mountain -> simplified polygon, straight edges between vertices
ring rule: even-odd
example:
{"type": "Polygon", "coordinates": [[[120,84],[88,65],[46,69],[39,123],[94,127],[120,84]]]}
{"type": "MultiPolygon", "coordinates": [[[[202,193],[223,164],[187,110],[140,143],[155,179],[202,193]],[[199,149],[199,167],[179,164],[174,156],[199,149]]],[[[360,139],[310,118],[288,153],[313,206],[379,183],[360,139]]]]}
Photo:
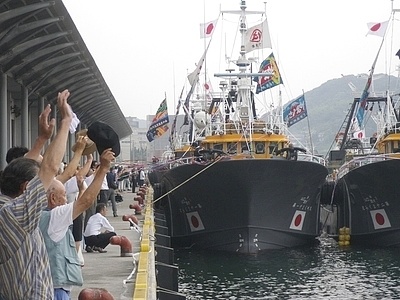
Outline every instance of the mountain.
{"type": "MultiPolygon", "coordinates": [[[[340,78],[330,80],[318,87],[305,93],[305,96],[309,122],[305,119],[297,123],[288,129],[294,135],[308,147],[310,146],[309,132],[311,131],[311,141],[316,153],[325,157],[328,153],[334,141],[335,136],[339,131],[355,97],[360,97],[368,78],[368,74],[362,74],[358,75],[347,75],[340,78]],[[310,129],[308,128],[308,122],[310,129]]],[[[387,90],[388,82],[388,76],[384,74],[374,74],[373,81],[370,91],[370,96],[383,96],[387,90]]],[[[394,90],[393,88],[398,82],[398,78],[390,75],[390,90],[394,90]]],[[[366,127],[366,137],[371,136],[376,130],[375,126],[366,127]]]]}

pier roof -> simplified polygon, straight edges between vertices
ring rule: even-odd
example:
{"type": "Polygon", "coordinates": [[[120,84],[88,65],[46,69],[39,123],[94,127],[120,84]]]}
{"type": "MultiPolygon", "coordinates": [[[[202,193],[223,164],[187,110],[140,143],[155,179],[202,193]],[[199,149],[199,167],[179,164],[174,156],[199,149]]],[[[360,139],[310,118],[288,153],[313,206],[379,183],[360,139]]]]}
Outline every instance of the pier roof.
{"type": "Polygon", "coordinates": [[[30,105],[42,97],[49,103],[56,104],[57,92],[67,88],[71,91],[70,104],[80,121],[88,126],[95,121],[100,121],[111,124],[121,139],[130,135],[132,131],[121,110],[84,42],[66,8],[61,0],[0,0],[0,71],[8,76],[8,90],[14,100],[21,99],[21,86],[27,87],[30,105]]]}

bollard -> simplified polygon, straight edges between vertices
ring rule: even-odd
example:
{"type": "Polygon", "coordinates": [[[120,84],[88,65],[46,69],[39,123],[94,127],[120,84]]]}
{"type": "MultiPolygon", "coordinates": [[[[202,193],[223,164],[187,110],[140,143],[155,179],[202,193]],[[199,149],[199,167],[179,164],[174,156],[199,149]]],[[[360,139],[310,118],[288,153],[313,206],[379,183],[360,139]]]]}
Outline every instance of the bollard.
{"type": "Polygon", "coordinates": [[[136,194],[144,199],[145,197],[145,193],[144,192],[139,190],[136,194]]]}
{"type": "Polygon", "coordinates": [[[147,189],[143,187],[140,187],[139,190],[139,192],[141,192],[145,194],[147,194],[147,189]]]}
{"type": "Polygon", "coordinates": [[[135,210],[135,214],[141,214],[141,212],[142,210],[140,205],[138,204],[130,204],[129,207],[130,209],[134,209],[135,210]]]}
{"type": "Polygon", "coordinates": [[[110,243],[113,245],[119,245],[120,247],[121,253],[121,257],[132,256],[133,256],[133,252],[132,245],[129,239],[124,236],[120,236],[118,235],[110,238],[110,243]]]}
{"type": "Polygon", "coordinates": [[[136,215],[123,215],[122,220],[125,221],[129,221],[130,224],[129,225],[130,229],[135,229],[136,226],[137,228],[138,223],[138,219],[134,216],[136,215]]]}
{"type": "Polygon", "coordinates": [[[114,300],[114,298],[106,289],[102,288],[86,288],[82,290],[81,291],[78,296],[78,300],[114,300]]]}
{"type": "Polygon", "coordinates": [[[130,219],[136,224],[138,224],[138,219],[133,215],[123,215],[122,218],[123,221],[127,221],[131,222],[130,219]]]}
{"type": "Polygon", "coordinates": [[[144,198],[140,196],[135,196],[133,200],[136,201],[141,205],[143,205],[144,201],[144,198]]]}

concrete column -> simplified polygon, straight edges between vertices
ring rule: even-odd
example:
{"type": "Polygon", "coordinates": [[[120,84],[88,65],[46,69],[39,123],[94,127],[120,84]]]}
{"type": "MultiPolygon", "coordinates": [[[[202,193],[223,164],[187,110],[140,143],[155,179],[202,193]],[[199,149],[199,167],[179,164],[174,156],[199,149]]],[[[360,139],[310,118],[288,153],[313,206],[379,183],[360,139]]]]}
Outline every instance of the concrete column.
{"type": "Polygon", "coordinates": [[[8,127],[8,119],[9,121],[7,102],[8,104],[7,95],[7,74],[1,74],[0,93],[0,170],[2,170],[7,166],[6,160],[6,156],[9,146],[7,129],[8,127]]]}
{"type": "Polygon", "coordinates": [[[25,87],[21,87],[21,139],[21,146],[25,147],[30,148],[28,134],[29,136],[29,126],[28,128],[29,120],[28,97],[28,89],[25,87]]]}
{"type": "Polygon", "coordinates": [[[45,106],[44,104],[45,100],[44,102],[44,97],[40,97],[38,100],[38,115],[40,115],[43,111],[45,106]]]}

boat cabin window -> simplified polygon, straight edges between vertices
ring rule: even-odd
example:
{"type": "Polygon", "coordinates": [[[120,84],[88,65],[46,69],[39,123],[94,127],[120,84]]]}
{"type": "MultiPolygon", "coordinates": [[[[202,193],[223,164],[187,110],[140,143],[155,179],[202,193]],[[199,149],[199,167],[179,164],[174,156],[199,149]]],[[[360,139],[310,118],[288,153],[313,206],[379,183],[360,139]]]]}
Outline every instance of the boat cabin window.
{"type": "Polygon", "coordinates": [[[399,143],[397,141],[393,141],[389,143],[386,146],[387,148],[385,152],[388,153],[396,153],[400,152],[400,150],[399,143]]]}
{"type": "Polygon", "coordinates": [[[241,145],[241,153],[249,152],[252,150],[248,148],[251,146],[246,143],[247,142],[242,142],[241,145]]]}
{"type": "Polygon", "coordinates": [[[237,143],[227,143],[227,153],[230,154],[236,154],[237,152],[237,143]]]}
{"type": "Polygon", "coordinates": [[[223,148],[223,144],[214,144],[213,147],[213,149],[221,150],[222,152],[223,148]]]}
{"type": "Polygon", "coordinates": [[[374,146],[377,140],[377,138],[375,137],[370,137],[370,145],[371,147],[374,146]]]}
{"type": "Polygon", "coordinates": [[[268,147],[269,151],[269,155],[270,154],[272,155],[277,149],[278,151],[278,143],[276,142],[271,142],[268,147]]]}
{"type": "Polygon", "coordinates": [[[256,154],[264,154],[265,152],[265,146],[264,142],[257,142],[255,145],[256,154]]]}

